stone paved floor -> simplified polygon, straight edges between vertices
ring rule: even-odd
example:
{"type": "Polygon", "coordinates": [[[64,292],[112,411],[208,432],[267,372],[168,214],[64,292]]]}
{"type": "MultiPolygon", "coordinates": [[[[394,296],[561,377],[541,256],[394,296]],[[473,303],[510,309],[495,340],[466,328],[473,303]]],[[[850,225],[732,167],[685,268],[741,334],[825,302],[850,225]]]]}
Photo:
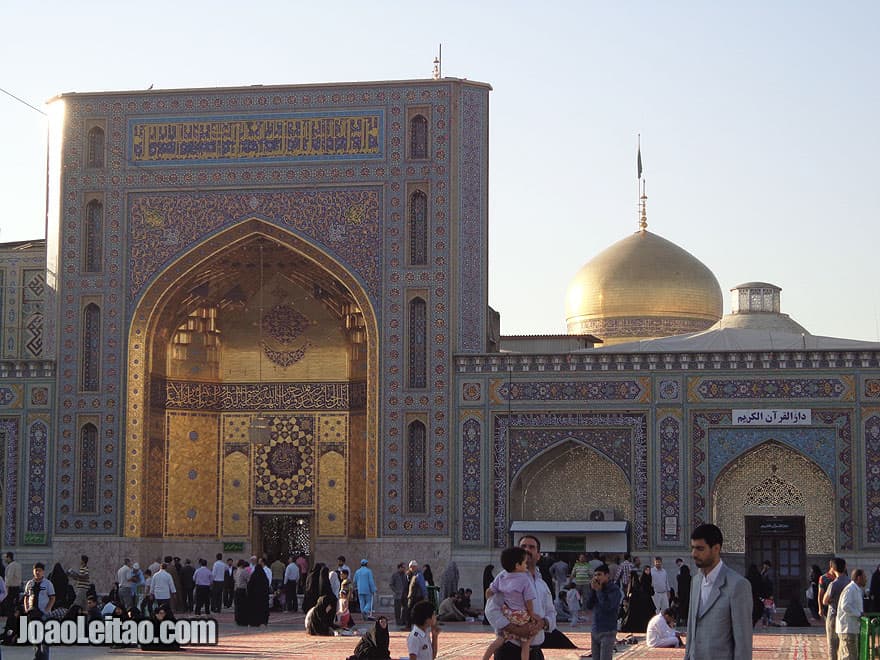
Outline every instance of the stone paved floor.
{"type": "MultiPolygon", "coordinates": [[[[272,613],[269,628],[249,629],[234,626],[231,613],[224,613],[216,617],[220,623],[220,641],[216,647],[190,647],[179,653],[146,652],[135,649],[114,650],[102,647],[54,647],[50,653],[53,660],[75,660],[149,657],[194,660],[222,660],[226,658],[289,658],[295,660],[344,660],[354,649],[358,639],[351,637],[316,638],[307,636],[303,629],[303,615],[272,613]]],[[[757,630],[754,639],[754,659],[759,660],[809,660],[825,658],[823,629],[817,627],[801,629],[772,628],[757,630]]],[[[492,637],[488,628],[477,623],[444,624],[440,637],[439,659],[479,660],[492,637]]],[[[545,650],[546,660],[577,660],[590,651],[590,637],[584,625],[573,630],[564,624],[562,630],[580,648],[567,650],[545,650]]],[[[672,649],[648,649],[641,643],[634,645],[621,645],[615,659],[650,658],[664,660],[683,657],[684,651],[672,649]]],[[[391,628],[391,658],[406,658],[406,633],[391,628]]],[[[2,646],[3,660],[25,660],[34,657],[30,647],[14,647],[2,646]]]]}

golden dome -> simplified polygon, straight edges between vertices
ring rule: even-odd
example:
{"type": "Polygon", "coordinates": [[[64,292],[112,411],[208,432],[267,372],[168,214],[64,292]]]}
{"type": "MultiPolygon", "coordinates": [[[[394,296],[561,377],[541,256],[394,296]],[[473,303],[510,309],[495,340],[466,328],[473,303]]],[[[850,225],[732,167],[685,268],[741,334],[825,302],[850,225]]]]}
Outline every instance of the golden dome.
{"type": "Polygon", "coordinates": [[[721,318],[723,309],[721,288],[713,273],[701,262],[688,252],[671,242],[646,230],[641,230],[610,246],[584,265],[570,283],[566,296],[566,321],[569,334],[592,334],[603,339],[606,345],[706,330],[721,318]]]}

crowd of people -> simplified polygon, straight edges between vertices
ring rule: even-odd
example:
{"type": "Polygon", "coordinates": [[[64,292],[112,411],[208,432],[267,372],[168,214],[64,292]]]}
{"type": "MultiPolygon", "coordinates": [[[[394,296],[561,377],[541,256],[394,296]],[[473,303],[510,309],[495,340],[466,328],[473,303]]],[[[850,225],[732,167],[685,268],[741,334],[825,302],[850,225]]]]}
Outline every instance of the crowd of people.
{"type": "MultiPolygon", "coordinates": [[[[0,576],[0,614],[7,617],[2,643],[15,643],[19,618],[35,611],[44,617],[62,618],[115,616],[126,619],[161,621],[182,613],[209,614],[232,608],[235,622],[243,626],[268,625],[270,609],[305,612],[305,627],[309,635],[357,634],[360,638],[353,658],[388,658],[389,616],[375,616],[376,579],[365,557],[353,573],[341,555],[333,568],[322,562],[311,563],[302,552],[282,560],[254,556],[236,561],[217,552],[212,565],[205,559],[158,558],[145,568],[126,557],[107,593],[100,595],[90,576],[88,555],[82,556],[78,567],[66,569],[57,562],[49,573],[41,562],[33,565],[29,580],[12,552],[6,552],[0,576]],[[354,615],[359,613],[368,627],[357,630],[354,615]]],[[[690,568],[682,558],[677,559],[675,573],[665,571],[662,558],[655,557],[651,565],[642,566],[640,557],[581,553],[571,566],[562,559],[541,555],[538,540],[526,534],[518,545],[501,553],[502,571],[495,577],[493,564],[487,565],[482,578],[486,607],[482,623],[493,626],[498,634],[484,657],[527,659],[530,648],[542,644],[544,633],[556,633],[556,619],[578,626],[583,612],[591,626],[595,657],[606,657],[606,649],[614,644],[618,633],[645,633],[648,646],[684,646],[676,626],[694,623],[688,612],[692,596],[690,568]]],[[[482,613],[471,605],[472,590],[459,587],[459,571],[454,561],[448,564],[436,586],[429,564],[399,563],[387,582],[394,599],[394,624],[407,631],[422,657],[427,647],[435,654],[440,622],[474,620],[482,613]]],[[[806,594],[807,607],[815,619],[824,619],[830,658],[844,660],[857,657],[859,620],[865,609],[865,590],[870,579],[871,608],[880,612],[880,565],[870,577],[862,568],[847,573],[845,559],[834,557],[824,573],[814,564],[806,594]]],[[[774,594],[778,592],[772,563],[765,559],[760,569],[752,564],[745,577],[733,575],[729,579],[749,585],[750,624],[809,626],[801,600],[796,596],[787,605],[783,619],[778,622],[774,594]]],[[[699,569],[697,553],[691,552],[699,569]]]]}

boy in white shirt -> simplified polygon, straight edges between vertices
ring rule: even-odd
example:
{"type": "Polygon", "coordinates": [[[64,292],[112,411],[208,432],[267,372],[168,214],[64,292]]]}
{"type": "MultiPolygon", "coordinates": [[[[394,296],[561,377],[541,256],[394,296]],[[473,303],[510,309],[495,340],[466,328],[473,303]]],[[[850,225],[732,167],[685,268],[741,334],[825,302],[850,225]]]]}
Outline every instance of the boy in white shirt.
{"type": "Polygon", "coordinates": [[[411,613],[411,618],[413,626],[407,640],[409,660],[433,660],[437,656],[439,629],[437,625],[436,615],[433,604],[428,601],[420,601],[413,606],[411,613]]]}

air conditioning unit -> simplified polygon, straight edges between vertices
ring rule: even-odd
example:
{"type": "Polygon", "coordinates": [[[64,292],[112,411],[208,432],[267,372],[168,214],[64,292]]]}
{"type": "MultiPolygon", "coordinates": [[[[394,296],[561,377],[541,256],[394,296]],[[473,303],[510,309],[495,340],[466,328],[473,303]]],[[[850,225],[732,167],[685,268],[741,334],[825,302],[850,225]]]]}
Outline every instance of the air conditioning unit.
{"type": "Polygon", "coordinates": [[[615,514],[613,509],[595,509],[590,513],[589,520],[592,521],[615,521],[615,514]]]}

